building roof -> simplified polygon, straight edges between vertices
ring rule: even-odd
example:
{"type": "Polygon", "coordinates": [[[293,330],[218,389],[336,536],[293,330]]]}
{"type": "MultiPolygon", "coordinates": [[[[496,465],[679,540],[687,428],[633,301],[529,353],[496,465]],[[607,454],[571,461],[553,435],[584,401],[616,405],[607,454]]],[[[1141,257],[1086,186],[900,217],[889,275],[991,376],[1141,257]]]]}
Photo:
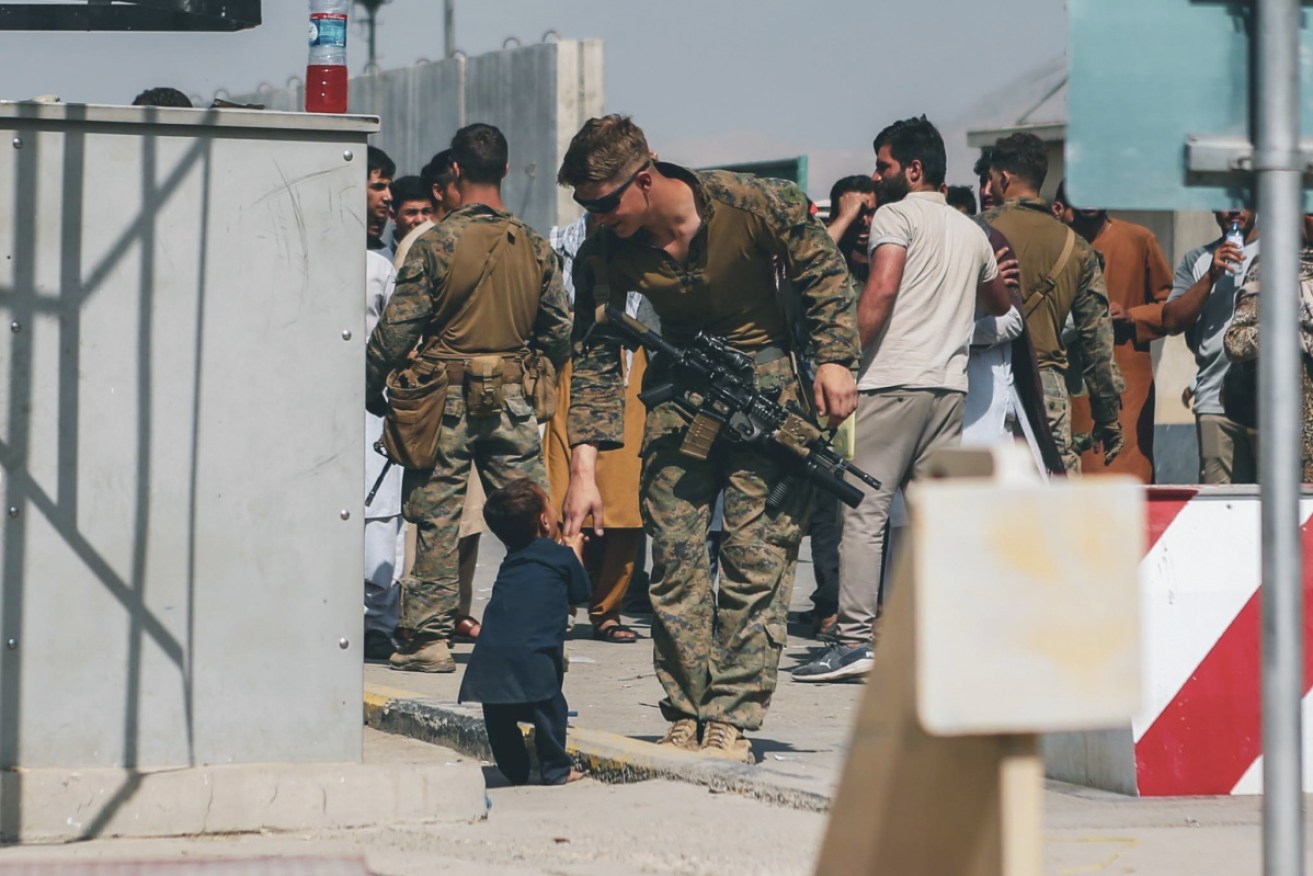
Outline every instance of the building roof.
{"type": "Polygon", "coordinates": [[[1001,88],[987,95],[979,102],[977,114],[969,121],[967,133],[968,144],[974,147],[992,144],[1000,137],[1019,131],[1028,131],[1047,141],[1064,140],[1067,117],[1067,93],[1068,71],[1065,55],[1049,60],[1001,88]]]}

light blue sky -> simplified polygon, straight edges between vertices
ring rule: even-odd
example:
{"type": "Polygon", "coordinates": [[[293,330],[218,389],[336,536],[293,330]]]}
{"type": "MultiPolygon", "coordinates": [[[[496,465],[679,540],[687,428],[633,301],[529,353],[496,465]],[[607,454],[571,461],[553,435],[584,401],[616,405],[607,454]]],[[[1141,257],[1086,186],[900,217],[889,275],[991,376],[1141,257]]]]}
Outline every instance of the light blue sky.
{"type": "MultiPolygon", "coordinates": [[[[598,37],[605,41],[606,109],[633,114],[663,157],[699,164],[807,153],[812,156],[812,192],[826,191],[833,175],[870,171],[870,141],[882,126],[895,119],[924,112],[946,130],[968,118],[979,99],[1066,50],[1065,9],[1061,0],[689,0],[638,3],[627,0],[457,0],[456,46],[471,55],[499,49],[507,36],[534,43],[550,28],[565,38],[598,37]]],[[[264,25],[239,34],[0,33],[0,98],[20,99],[53,92],[69,102],[126,103],[143,88],[166,83],[207,98],[220,88],[235,94],[254,90],[261,82],[280,84],[304,71],[306,4],[303,0],[264,0],[264,25]]],[[[380,11],[379,55],[385,70],[441,55],[443,42],[441,0],[395,0],[380,11]]],[[[351,28],[349,52],[353,72],[364,64],[366,43],[361,28],[351,28]]]]}

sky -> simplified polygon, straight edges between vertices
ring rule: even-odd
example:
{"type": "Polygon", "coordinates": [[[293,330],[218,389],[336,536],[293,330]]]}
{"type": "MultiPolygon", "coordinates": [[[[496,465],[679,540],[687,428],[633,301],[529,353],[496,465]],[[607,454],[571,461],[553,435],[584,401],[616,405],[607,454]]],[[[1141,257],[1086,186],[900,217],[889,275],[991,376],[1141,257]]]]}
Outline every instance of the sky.
{"type": "MultiPolygon", "coordinates": [[[[872,170],[871,140],[885,124],[922,112],[943,129],[956,128],[949,152],[966,155],[960,132],[979,100],[1066,51],[1066,12],[1061,0],[809,0],[664,0],[655,4],[621,0],[456,0],[456,47],[470,55],[498,50],[509,36],[531,44],[552,29],[564,39],[601,38],[605,42],[605,109],[633,114],[662,158],[698,165],[808,154],[812,164],[812,195],[824,194],[834,177],[872,170]]],[[[167,84],[206,99],[222,88],[233,95],[252,91],[263,82],[279,85],[304,73],[307,3],[302,0],[264,0],[262,26],[234,34],[0,33],[0,100],[56,94],[67,102],[128,103],[143,88],[167,84]]],[[[443,54],[441,0],[392,0],[378,12],[379,65],[389,70],[443,54]]],[[[348,56],[353,75],[366,63],[366,35],[357,23],[350,30],[348,56]]],[[[950,182],[969,182],[961,156],[950,168],[950,182]]]]}

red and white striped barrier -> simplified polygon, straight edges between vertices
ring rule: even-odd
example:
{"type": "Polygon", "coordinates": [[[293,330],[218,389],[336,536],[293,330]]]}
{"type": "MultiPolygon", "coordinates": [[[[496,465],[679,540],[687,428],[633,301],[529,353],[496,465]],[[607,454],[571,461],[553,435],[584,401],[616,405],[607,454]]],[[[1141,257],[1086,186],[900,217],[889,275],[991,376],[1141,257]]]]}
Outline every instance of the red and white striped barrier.
{"type": "MultiPolygon", "coordinates": [[[[1261,793],[1260,512],[1255,487],[1147,487],[1147,552],[1140,566],[1144,625],[1145,706],[1128,731],[1054,735],[1045,739],[1047,767],[1051,777],[1143,796],[1241,794],[1261,793]]],[[[1313,600],[1310,590],[1313,498],[1300,501],[1305,557],[1305,632],[1308,639],[1313,600]]],[[[1313,672],[1305,647],[1304,748],[1313,752],[1313,719],[1308,695],[1313,672]]],[[[1313,791],[1313,774],[1306,768],[1303,788],[1313,791]]]]}

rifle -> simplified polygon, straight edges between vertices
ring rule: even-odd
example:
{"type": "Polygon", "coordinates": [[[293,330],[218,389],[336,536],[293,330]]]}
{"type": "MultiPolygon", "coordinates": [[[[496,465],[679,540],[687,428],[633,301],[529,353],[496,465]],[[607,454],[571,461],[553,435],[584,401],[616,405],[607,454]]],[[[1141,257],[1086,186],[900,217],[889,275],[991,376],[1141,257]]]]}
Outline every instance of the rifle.
{"type": "MultiPolygon", "coordinates": [[[[718,437],[723,435],[728,442],[769,448],[802,470],[802,474],[855,509],[865,494],[843,478],[847,471],[874,489],[881,489],[881,482],[841,457],[830,447],[826,433],[812,421],[783,407],[778,401],[779,391],[765,392],[756,387],[753,357],[728,345],[723,339],[700,331],[690,346],[681,349],[612,304],[605,307],[606,320],[627,340],[668,357],[673,363],[674,380],[640,393],[639,398],[649,410],[666,401],[673,401],[694,417],[680,449],[683,454],[705,461],[718,437]],[[690,398],[694,393],[700,398],[696,403],[690,398]]],[[[787,496],[792,478],[786,476],[771,487],[766,504],[772,511],[780,507],[787,496]]]]}

